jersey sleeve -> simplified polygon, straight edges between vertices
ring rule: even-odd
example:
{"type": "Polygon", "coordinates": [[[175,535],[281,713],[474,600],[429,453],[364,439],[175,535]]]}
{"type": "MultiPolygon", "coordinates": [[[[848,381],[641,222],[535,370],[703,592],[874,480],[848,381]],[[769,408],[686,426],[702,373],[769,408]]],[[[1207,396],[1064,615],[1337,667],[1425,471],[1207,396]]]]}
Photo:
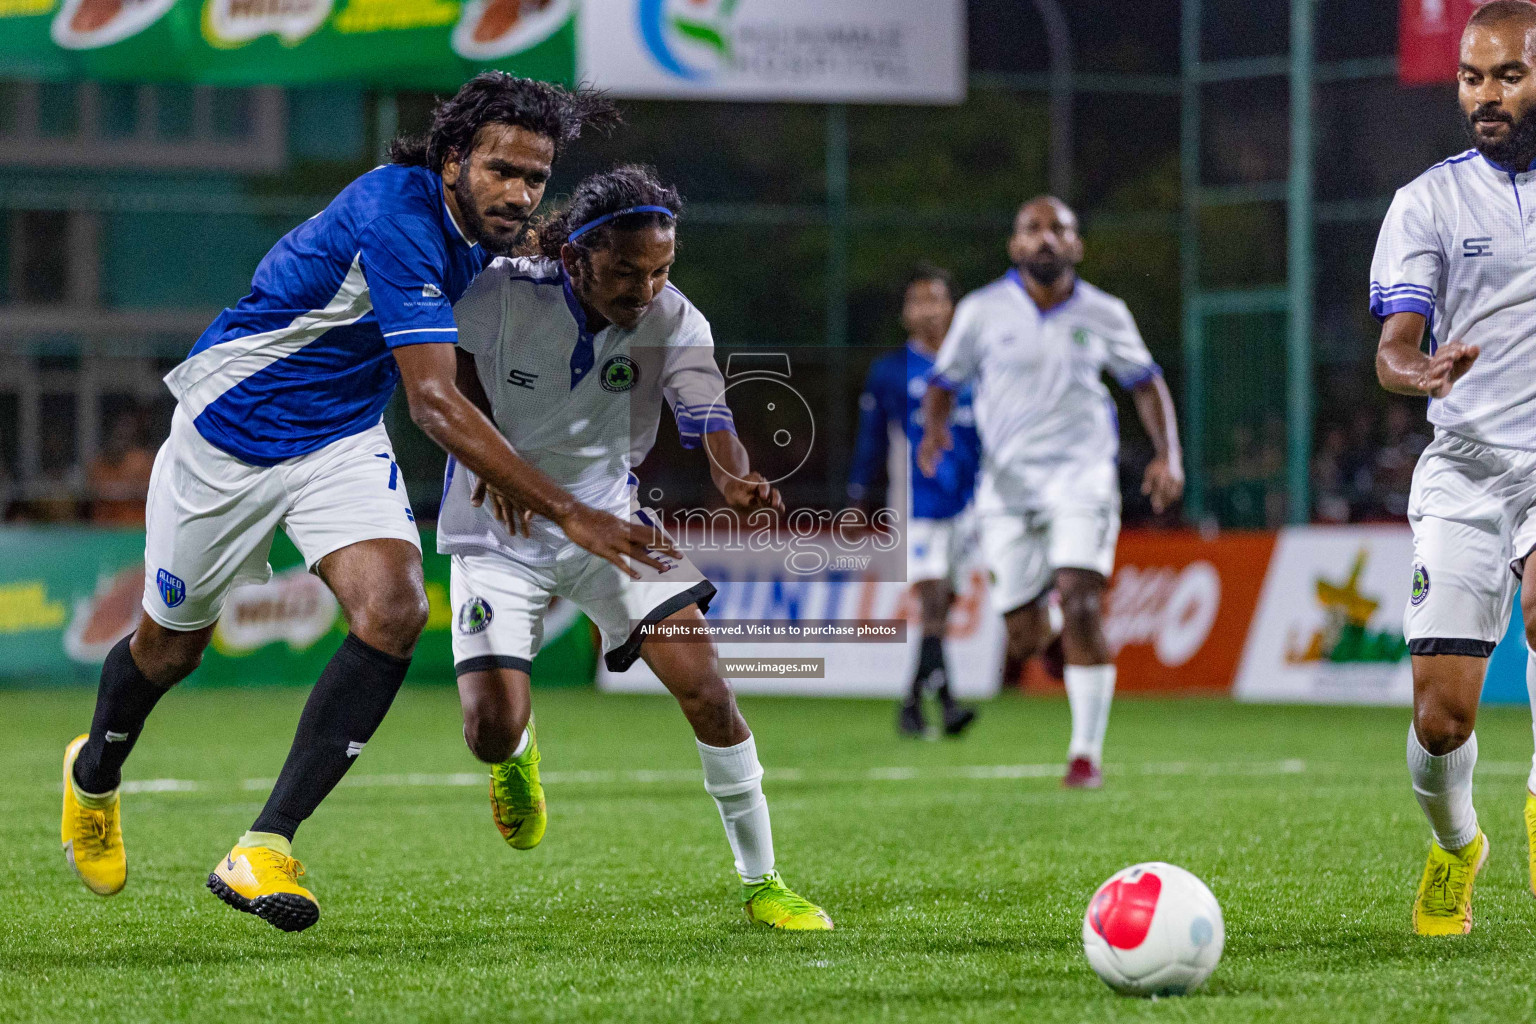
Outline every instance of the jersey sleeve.
{"type": "Polygon", "coordinates": [[[951,391],[957,391],[974,378],[979,366],[979,333],[980,323],[973,297],[961,300],[935,361],[931,378],[932,383],[951,391]]]}
{"type": "Polygon", "coordinates": [[[704,434],[720,431],[735,432],[733,416],[724,399],[725,381],[715,360],[711,328],[702,315],[690,307],[678,339],[669,347],[663,371],[663,393],[675,416],[682,444],[686,448],[698,448],[704,434]]]}
{"type": "Polygon", "coordinates": [[[454,343],[458,332],[446,283],[447,256],[440,225],[415,216],[386,216],[370,222],[359,235],[360,255],[373,309],[386,343],[391,347],[423,343],[454,343]]]}
{"type": "Polygon", "coordinates": [[[884,475],[889,453],[889,434],[886,408],[883,400],[885,359],[872,364],[859,400],[859,417],[858,430],[847,490],[849,498],[854,501],[860,501],[870,494],[870,488],[880,483],[884,475]]]}
{"type": "MultiPolygon", "coordinates": [[[[505,304],[505,277],[494,265],[479,275],[452,309],[452,316],[457,326],[457,345],[471,355],[479,357],[493,354],[500,345],[503,332],[505,304]]],[[[441,340],[427,338],[423,340],[441,340]]]]}
{"type": "Polygon", "coordinates": [[[1106,367],[1117,382],[1126,389],[1134,389],[1161,375],[1162,371],[1151,355],[1128,308],[1121,302],[1116,302],[1114,310],[1106,325],[1106,367]]]}
{"type": "Polygon", "coordinates": [[[1405,188],[1397,192],[1381,227],[1371,267],[1370,311],[1379,321],[1399,312],[1420,312],[1432,326],[1437,292],[1443,268],[1443,249],[1432,211],[1416,190],[1405,188]]]}

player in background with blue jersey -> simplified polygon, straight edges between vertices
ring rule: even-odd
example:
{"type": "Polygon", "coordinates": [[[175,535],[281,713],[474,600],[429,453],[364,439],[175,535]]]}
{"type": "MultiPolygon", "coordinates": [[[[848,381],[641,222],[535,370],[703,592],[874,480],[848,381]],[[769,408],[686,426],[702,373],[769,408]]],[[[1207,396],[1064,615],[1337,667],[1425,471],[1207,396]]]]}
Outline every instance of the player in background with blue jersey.
{"type": "MultiPolygon", "coordinates": [[[[647,530],[583,504],[515,454],[493,424],[457,390],[453,304],[494,256],[517,246],[544,192],[555,158],[587,126],[617,123],[614,107],[603,96],[487,71],[438,107],[426,137],[396,141],[391,162],[353,181],[327,208],[283,237],[256,268],[251,293],[220,315],[165,381],[179,400],[170,436],[157,455],[147,510],[146,583],[139,624],[105,659],[92,728],[65,750],[62,838],[66,858],[89,889],[110,896],[127,881],[118,796],[122,766],[159,697],[196,668],[234,585],[269,580],[268,551],[279,525],[336,595],[350,630],[309,696],[288,758],[260,816],[208,878],[208,887],[227,903],[291,932],[318,920],[318,901],[297,880],[303,869],[289,848],[296,830],[344,775],[384,717],[405,675],[428,614],[417,529],[381,417],[398,381],[403,382],[413,421],[463,465],[556,524],[576,543],[633,574],[623,557],[658,566],[645,547],[674,550],[647,530]]],[[[242,723],[225,724],[238,745],[242,723]]]]}
{"type": "Polygon", "coordinates": [[[944,732],[952,736],[962,733],[976,717],[973,709],[958,704],[952,696],[943,648],[948,613],[973,543],[974,529],[969,509],[982,453],[967,388],[959,397],[951,419],[954,447],[945,454],[933,478],[916,471],[915,455],[922,436],[921,404],[936,356],[954,314],[955,284],[950,272],[926,263],[919,265],[908,280],[903,295],[902,321],[909,336],[903,350],[881,358],[871,366],[861,398],[859,432],[848,491],[850,500],[867,509],[882,478],[887,482],[887,501],[907,500],[908,575],[920,602],[923,635],[909,692],[897,713],[901,733],[920,737],[926,729],[922,695],[932,689],[940,702],[944,732]],[[901,440],[893,449],[893,435],[901,440]]]}

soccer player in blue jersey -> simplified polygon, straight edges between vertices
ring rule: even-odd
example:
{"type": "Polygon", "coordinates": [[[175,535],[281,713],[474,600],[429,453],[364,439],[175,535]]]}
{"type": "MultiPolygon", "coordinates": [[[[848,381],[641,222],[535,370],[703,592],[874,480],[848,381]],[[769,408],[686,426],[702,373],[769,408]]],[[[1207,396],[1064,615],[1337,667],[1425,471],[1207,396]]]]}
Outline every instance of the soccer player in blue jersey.
{"type": "Polygon", "coordinates": [[[617,112],[604,97],[488,71],[439,106],[426,137],[396,142],[391,161],[350,184],[327,208],[286,235],[257,266],[250,294],[219,316],[165,381],[179,401],[170,436],[157,455],[147,512],[146,583],[140,623],[105,659],[92,728],[65,751],[62,838],[66,858],[91,890],[109,896],[125,885],[127,864],[119,821],[120,770],[157,700],[198,666],[232,586],[269,579],[268,553],[275,530],[282,527],[341,603],[350,630],[307,700],[291,750],[263,811],[207,880],[226,903],[291,932],[314,924],[320,910],[289,847],[296,830],[344,775],[383,719],[401,683],[427,616],[417,528],[380,415],[398,383],[403,381],[413,420],[464,466],[559,526],[571,540],[634,576],[624,557],[660,567],[646,546],[676,552],[652,531],[583,504],[515,454],[498,430],[456,387],[454,303],[491,259],[516,247],[542,197],[556,157],[586,127],[616,124],[617,112]]]}
{"type": "MultiPolygon", "coordinates": [[[[944,454],[932,478],[916,471],[915,455],[923,433],[920,404],[937,354],[954,315],[955,287],[951,273],[925,262],[915,269],[904,289],[902,319],[909,338],[904,348],[873,363],[860,398],[860,426],[848,491],[850,500],[866,508],[882,475],[894,485],[905,478],[908,488],[908,577],[919,599],[922,619],[922,639],[909,693],[898,709],[898,727],[903,734],[921,736],[926,732],[923,693],[931,689],[940,701],[944,733],[959,736],[975,718],[975,710],[961,705],[952,697],[943,650],[948,614],[975,535],[970,507],[982,450],[975,426],[969,388],[959,394],[951,420],[954,446],[944,454]],[[890,466],[892,433],[900,433],[904,446],[902,466],[890,466]]],[[[888,500],[895,500],[896,486],[888,488],[888,500]]]]}

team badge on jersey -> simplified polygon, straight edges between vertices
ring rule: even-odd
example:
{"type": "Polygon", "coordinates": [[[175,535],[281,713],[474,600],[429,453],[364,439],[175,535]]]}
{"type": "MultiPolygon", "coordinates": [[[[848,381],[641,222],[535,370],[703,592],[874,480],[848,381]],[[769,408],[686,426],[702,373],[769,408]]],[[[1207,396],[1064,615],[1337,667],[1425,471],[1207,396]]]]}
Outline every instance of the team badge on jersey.
{"type": "Polygon", "coordinates": [[[601,386],[611,393],[621,393],[629,390],[637,383],[639,376],[639,369],[636,362],[623,355],[610,358],[604,365],[600,376],[601,386]]]}
{"type": "Polygon", "coordinates": [[[157,585],[158,591],[163,601],[168,608],[174,608],[182,604],[186,596],[186,588],[184,583],[181,579],[161,568],[157,573],[157,585]]]}
{"type": "Polygon", "coordinates": [[[1422,564],[1415,564],[1412,581],[1411,596],[1411,603],[1416,606],[1421,604],[1427,597],[1430,587],[1430,579],[1426,567],[1422,564]]]}
{"type": "Polygon", "coordinates": [[[486,601],[479,597],[475,597],[466,602],[461,608],[458,617],[458,627],[461,634],[472,635],[483,632],[491,623],[493,616],[492,609],[486,601]]]}

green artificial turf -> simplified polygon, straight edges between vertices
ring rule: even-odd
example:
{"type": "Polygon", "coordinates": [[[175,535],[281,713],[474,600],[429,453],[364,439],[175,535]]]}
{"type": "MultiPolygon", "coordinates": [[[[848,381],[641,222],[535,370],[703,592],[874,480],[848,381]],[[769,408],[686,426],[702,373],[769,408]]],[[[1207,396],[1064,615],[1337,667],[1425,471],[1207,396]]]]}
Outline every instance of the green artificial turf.
{"type": "Polygon", "coordinates": [[[452,691],[408,689],[345,782],[299,834],[296,849],[324,911],[317,927],[293,936],[225,907],[202,887],[206,874],[251,821],[280,765],[305,690],[181,691],[161,704],[128,767],[129,780],[181,780],[197,787],[125,797],[130,885],[109,901],[88,894],[65,865],[57,841],[59,761],[64,744],[89,722],[91,694],[0,692],[0,1021],[681,1021],[1302,1021],[1506,1022],[1536,1019],[1536,903],[1528,893],[1521,802],[1532,737],[1524,709],[1486,709],[1481,719],[1478,802],[1494,853],[1477,890],[1475,931],[1468,939],[1420,940],[1409,934],[1409,907],[1428,837],[1405,777],[1405,710],[1250,707],[1223,702],[1124,700],[1114,710],[1104,791],[1063,793],[1056,778],[1068,726],[1064,700],[1010,698],[987,704],[973,733],[962,741],[898,741],[890,705],[876,702],[743,699],[765,765],[780,868],[791,885],[826,907],[838,924],[834,934],[774,934],[744,921],[719,820],[702,786],[690,733],[669,700],[561,690],[536,694],[550,811],[549,835],[535,852],[510,851],[493,828],[476,765],[464,749],[452,691]],[[1227,954],[1207,988],[1191,997],[1153,1002],[1114,997],[1088,969],[1079,944],[1082,913],[1094,888],[1120,866],[1155,858],[1182,864],[1206,880],[1225,907],[1227,954]]]}

